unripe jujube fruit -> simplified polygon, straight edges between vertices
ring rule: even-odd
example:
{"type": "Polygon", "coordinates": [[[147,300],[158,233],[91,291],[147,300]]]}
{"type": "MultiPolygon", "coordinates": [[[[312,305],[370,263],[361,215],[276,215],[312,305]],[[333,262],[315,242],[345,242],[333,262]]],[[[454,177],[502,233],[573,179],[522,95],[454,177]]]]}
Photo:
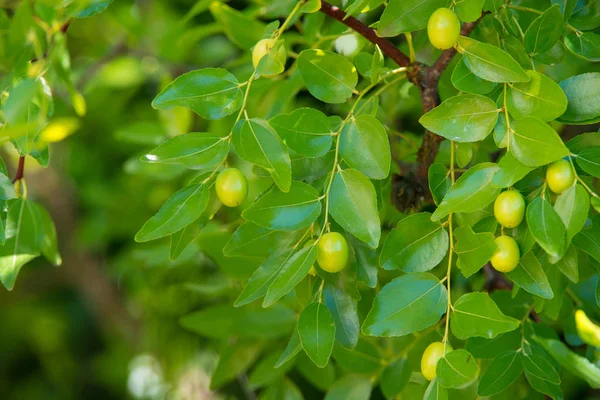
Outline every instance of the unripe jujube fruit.
{"type": "Polygon", "coordinates": [[[518,265],[520,258],[520,251],[517,243],[511,236],[500,236],[495,239],[495,241],[497,248],[491,259],[492,266],[497,270],[501,272],[510,272],[518,265]]]}
{"type": "Polygon", "coordinates": [[[494,215],[498,222],[503,226],[507,228],[513,228],[518,226],[523,220],[525,213],[525,202],[523,196],[518,191],[512,190],[501,192],[494,204],[494,215]]]}
{"type": "MultiPolygon", "coordinates": [[[[257,68],[262,58],[269,53],[272,48],[276,45],[277,41],[274,39],[261,39],[255,46],[252,52],[252,60],[254,68],[257,68]]],[[[285,46],[281,45],[276,52],[275,58],[278,63],[285,65],[287,54],[285,46]]],[[[264,76],[268,77],[273,76],[278,74],[270,74],[264,76]]]]}
{"type": "Polygon", "coordinates": [[[248,185],[246,177],[239,169],[233,168],[229,168],[220,172],[215,183],[215,189],[218,197],[222,204],[229,207],[234,207],[238,206],[246,199],[248,192],[248,185]]]}
{"type": "Polygon", "coordinates": [[[317,244],[317,261],[321,269],[330,273],[335,273],[344,269],[348,261],[348,245],[344,236],[337,232],[330,232],[323,235],[319,240],[317,244]]]}
{"type": "Polygon", "coordinates": [[[433,12],[428,21],[427,30],[430,42],[435,47],[442,50],[448,49],[454,46],[459,38],[461,25],[458,18],[454,12],[447,8],[440,8],[433,12]]]}
{"type": "MultiPolygon", "coordinates": [[[[426,379],[430,381],[436,378],[437,374],[437,364],[440,359],[444,356],[444,344],[441,342],[433,342],[426,348],[422,356],[421,363],[421,371],[423,375],[426,379]]],[[[446,345],[446,353],[453,350],[448,342],[446,345]]]]}
{"type": "Polygon", "coordinates": [[[552,192],[559,194],[568,188],[574,183],[575,177],[573,170],[570,164],[567,160],[563,159],[556,161],[549,165],[546,172],[546,180],[549,187],[552,192]]]}

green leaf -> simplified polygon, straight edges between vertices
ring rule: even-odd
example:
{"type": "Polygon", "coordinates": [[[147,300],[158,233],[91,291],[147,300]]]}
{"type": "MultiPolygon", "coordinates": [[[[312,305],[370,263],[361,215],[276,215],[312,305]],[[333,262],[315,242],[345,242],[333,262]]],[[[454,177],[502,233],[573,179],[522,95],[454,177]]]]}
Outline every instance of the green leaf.
{"type": "Polygon", "coordinates": [[[564,253],[566,249],[566,232],[565,227],[561,218],[551,205],[549,201],[543,198],[536,198],[527,206],[526,215],[527,223],[531,233],[537,242],[552,258],[559,259],[564,253]]]}
{"type": "Polygon", "coordinates": [[[291,183],[291,163],[287,148],[274,130],[266,120],[255,118],[251,119],[244,119],[240,121],[234,126],[232,139],[235,149],[239,156],[245,160],[266,169],[271,175],[277,186],[284,192],[289,191],[291,183]]]}
{"type": "Polygon", "coordinates": [[[584,0],[582,1],[578,1],[568,21],[575,28],[582,30],[591,30],[600,26],[600,3],[596,0],[584,0]]]}
{"type": "Polygon", "coordinates": [[[507,82],[527,82],[529,77],[518,63],[506,52],[495,46],[477,41],[468,37],[460,36],[458,41],[459,51],[463,54],[463,58],[468,68],[477,76],[487,81],[500,83],[507,82]]]}
{"type": "Polygon", "coordinates": [[[441,203],[431,217],[433,221],[438,221],[453,212],[469,213],[483,209],[494,200],[500,192],[500,188],[497,188],[492,185],[492,180],[495,174],[498,170],[498,165],[491,163],[482,163],[476,165],[460,176],[453,186],[449,190],[441,203]]]}
{"type": "Polygon", "coordinates": [[[446,310],[447,294],[446,288],[435,276],[428,273],[411,273],[397,278],[385,285],[375,298],[373,305],[363,324],[362,329],[363,334],[374,336],[401,336],[420,331],[437,323],[446,310]]]}
{"type": "Polygon", "coordinates": [[[250,222],[245,222],[237,228],[224,248],[223,251],[225,255],[230,257],[237,256],[264,257],[291,246],[300,238],[301,232],[297,231],[295,232],[275,231],[267,229],[250,222]]]}
{"type": "Polygon", "coordinates": [[[457,15],[462,22],[473,22],[480,18],[481,16],[484,0],[465,0],[455,4],[454,10],[457,15]]]}
{"type": "Polygon", "coordinates": [[[499,169],[494,176],[492,182],[493,185],[500,188],[504,188],[512,186],[523,178],[535,168],[525,166],[518,161],[512,154],[511,152],[507,152],[498,164],[499,169]]]}
{"type": "Polygon", "coordinates": [[[522,346],[522,334],[518,329],[507,333],[499,335],[496,338],[490,339],[478,337],[472,337],[468,339],[465,345],[465,349],[467,350],[477,358],[495,358],[508,351],[516,351],[522,346]]]}
{"type": "Polygon", "coordinates": [[[585,358],[578,355],[568,349],[566,345],[559,341],[554,339],[548,339],[537,336],[533,339],[539,344],[562,366],[575,375],[586,381],[591,387],[596,389],[600,388],[600,368],[593,364],[585,358]]]}
{"type": "Polygon", "coordinates": [[[357,306],[357,301],[344,291],[328,283],[324,287],[323,295],[325,303],[332,315],[335,322],[336,330],[336,340],[347,348],[353,348],[357,345],[360,330],[357,306]]]}
{"type": "Polygon", "coordinates": [[[245,371],[257,358],[263,346],[261,342],[256,340],[250,341],[241,340],[237,340],[228,343],[220,353],[219,360],[211,378],[210,389],[213,390],[220,388],[235,378],[239,374],[245,371]]]}
{"type": "Polygon", "coordinates": [[[567,244],[569,244],[574,236],[584,227],[589,211],[590,201],[588,193],[582,185],[577,184],[570,187],[557,196],[554,206],[555,210],[562,220],[566,228],[567,240],[567,244]]]}
{"type": "Polygon", "coordinates": [[[475,359],[470,353],[463,349],[458,349],[445,354],[438,362],[437,367],[437,379],[442,387],[455,389],[464,388],[473,382],[477,377],[479,373],[479,367],[475,359]]]}
{"type": "Polygon", "coordinates": [[[249,49],[257,43],[262,38],[265,28],[265,24],[221,2],[210,2],[209,9],[214,18],[223,29],[228,38],[239,47],[245,50],[249,49]]]}
{"type": "Polygon", "coordinates": [[[388,137],[384,127],[379,120],[372,116],[364,113],[356,118],[353,117],[345,124],[340,137],[339,151],[341,156],[349,166],[360,171],[368,177],[372,179],[383,179],[387,177],[390,171],[391,159],[391,152],[388,137]]]}
{"type": "Polygon", "coordinates": [[[568,247],[566,252],[564,256],[559,260],[555,264],[556,268],[560,270],[568,279],[575,283],[579,282],[578,258],[578,254],[576,246],[572,244],[568,247]]]}
{"type": "Polygon", "coordinates": [[[281,268],[278,274],[269,286],[263,303],[263,307],[269,307],[289,292],[306,276],[316,260],[316,246],[312,245],[301,249],[288,259],[281,268]]]}
{"type": "Polygon", "coordinates": [[[582,150],[576,157],[576,161],[579,167],[587,173],[600,179],[600,147],[592,147],[582,150]]]}
{"type": "Polygon", "coordinates": [[[487,81],[476,76],[467,66],[463,58],[461,58],[454,69],[451,78],[452,83],[456,89],[467,93],[478,94],[487,94],[497,87],[496,83],[487,81]]]}
{"type": "Polygon", "coordinates": [[[386,361],[382,357],[380,349],[374,344],[363,339],[358,342],[355,348],[351,350],[337,344],[334,346],[333,355],[336,361],[336,363],[344,369],[352,373],[363,374],[373,374],[378,372],[386,365],[386,361]]]}
{"type": "Polygon", "coordinates": [[[540,349],[536,346],[531,346],[531,352],[525,352],[523,359],[523,367],[526,372],[542,380],[547,381],[553,384],[558,384],[561,382],[559,372],[553,367],[552,361],[546,353],[546,352],[540,349]]]}
{"type": "Polygon", "coordinates": [[[161,110],[168,110],[178,106],[189,108],[203,118],[213,120],[219,119],[236,111],[241,107],[243,94],[237,78],[226,70],[218,68],[208,68],[189,72],[179,76],[162,90],[152,102],[152,107],[161,110]]]}
{"type": "Polygon", "coordinates": [[[288,114],[280,114],[270,119],[269,123],[292,150],[306,157],[322,157],[330,150],[332,142],[332,134],[327,116],[316,109],[310,108],[299,108],[288,114]]]}
{"type": "Polygon", "coordinates": [[[336,328],[333,318],[325,305],[319,302],[309,304],[300,315],[298,323],[298,331],[300,340],[303,348],[312,361],[319,367],[322,368],[326,366],[334,346],[336,328]]]}
{"type": "Polygon", "coordinates": [[[585,32],[578,34],[573,32],[565,36],[565,44],[568,49],[576,55],[591,62],[596,62],[600,61],[600,35],[592,32],[585,32]]]}
{"type": "Polygon", "coordinates": [[[440,263],[448,252],[449,240],[447,231],[439,223],[431,222],[431,213],[419,213],[407,217],[400,221],[397,227],[391,231],[387,237],[382,249],[380,259],[380,265],[385,269],[390,270],[399,269],[405,272],[422,272],[430,270],[440,263]]]}
{"type": "Polygon", "coordinates": [[[371,380],[367,377],[356,375],[348,375],[335,382],[325,397],[325,400],[345,400],[349,399],[356,400],[369,400],[371,392],[371,380]]]}
{"type": "Polygon", "coordinates": [[[429,383],[427,388],[423,397],[423,400],[448,400],[448,395],[447,390],[439,384],[439,379],[435,378],[429,383]]]}
{"type": "Polygon", "coordinates": [[[16,193],[14,185],[11,180],[5,173],[0,173],[0,201],[4,201],[17,198],[17,193],[16,193]]]}
{"type": "Polygon", "coordinates": [[[551,398],[555,400],[563,400],[563,398],[560,385],[553,384],[538,378],[525,371],[525,375],[527,380],[533,389],[539,392],[547,395],[551,398]]]}
{"type": "Polygon", "coordinates": [[[185,187],[179,190],[168,199],[154,216],[145,223],[135,236],[136,242],[144,242],[160,238],[174,233],[180,230],[198,218],[206,208],[210,195],[207,186],[203,184],[198,184],[185,187]]]}
{"type": "Polygon", "coordinates": [[[380,379],[381,386],[381,390],[386,397],[387,398],[392,398],[401,392],[409,382],[412,372],[411,366],[407,358],[402,357],[390,364],[383,372],[380,379]]]}
{"type": "Polygon", "coordinates": [[[278,360],[279,356],[277,352],[272,352],[260,360],[249,375],[248,378],[248,386],[253,389],[264,387],[278,380],[284,376],[287,370],[289,370],[293,365],[292,363],[288,363],[277,369],[274,367],[278,360]]]}
{"type": "Polygon", "coordinates": [[[352,96],[353,92],[358,80],[358,75],[355,67],[348,59],[343,56],[333,52],[316,49],[309,49],[301,52],[297,60],[298,69],[310,93],[316,98],[327,103],[342,103],[352,96]]]}
{"type": "Polygon", "coordinates": [[[502,392],[518,379],[523,372],[521,352],[515,351],[510,351],[499,356],[493,360],[481,378],[477,390],[477,395],[484,397],[491,396],[502,392]]]}
{"type": "Polygon", "coordinates": [[[299,353],[302,349],[302,343],[301,343],[297,327],[295,327],[293,331],[289,341],[286,347],[275,364],[275,368],[278,368],[285,364],[299,353]]]}
{"type": "Polygon", "coordinates": [[[563,15],[566,22],[570,17],[573,11],[577,4],[577,0],[551,0],[551,4],[558,4],[560,8],[560,11],[563,15]]]}
{"type": "Polygon", "coordinates": [[[13,290],[18,273],[23,265],[40,255],[42,247],[42,242],[43,232],[36,204],[29,200],[19,199],[9,200],[7,204],[8,208],[8,214],[6,224],[6,242],[0,248],[0,280],[5,287],[9,290],[13,290]]]}
{"type": "Polygon", "coordinates": [[[455,245],[455,251],[458,256],[457,265],[465,277],[469,277],[481,269],[491,258],[495,252],[497,247],[492,233],[474,233],[470,228],[462,226],[453,231],[457,241],[455,245]]]}
{"type": "Polygon", "coordinates": [[[592,224],[586,227],[573,237],[573,242],[579,249],[593,257],[596,261],[600,262],[600,218],[597,217],[592,220],[592,224]]]}
{"type": "Polygon", "coordinates": [[[356,262],[356,267],[357,281],[363,283],[371,288],[375,288],[377,285],[377,275],[379,267],[379,258],[376,251],[357,239],[351,237],[350,242],[355,254],[356,262]]]}
{"type": "Polygon", "coordinates": [[[471,142],[480,141],[486,138],[493,129],[496,124],[499,112],[495,102],[485,96],[472,94],[465,94],[452,97],[444,101],[438,106],[421,117],[419,121],[425,128],[447,139],[460,142],[471,142]]]}
{"type": "Polygon", "coordinates": [[[584,123],[600,116],[600,72],[591,72],[570,77],[558,83],[566,95],[568,100],[568,105],[565,113],[561,116],[560,120],[573,123],[584,123]]]}
{"type": "Polygon", "coordinates": [[[532,56],[550,50],[558,40],[562,34],[564,27],[563,15],[561,14],[559,5],[555,4],[534,20],[529,26],[525,33],[523,41],[526,51],[532,56]]]}
{"type": "Polygon", "coordinates": [[[520,257],[519,263],[515,269],[507,273],[508,278],[512,280],[517,286],[537,296],[548,299],[553,298],[554,294],[541,264],[532,249],[520,257]]]}
{"type": "Polygon", "coordinates": [[[199,235],[203,227],[209,222],[209,218],[205,216],[201,216],[200,218],[175,233],[171,234],[170,238],[169,259],[174,260],[180,256],[190,243],[192,243],[199,235]]]}
{"type": "Polygon", "coordinates": [[[567,98],[560,86],[545,75],[534,71],[526,71],[530,78],[529,82],[521,83],[516,83],[510,87],[507,98],[507,106],[508,110],[513,117],[518,120],[528,116],[540,118],[543,121],[551,121],[561,116],[565,111],[567,107],[567,98]]]}
{"type": "Polygon", "coordinates": [[[404,0],[402,1],[390,1],[382,14],[377,31],[378,36],[385,37],[391,37],[399,35],[400,33],[411,32],[425,27],[432,13],[439,8],[446,6],[446,0],[404,0]]]}
{"type": "Polygon", "coordinates": [[[284,43],[284,40],[278,40],[259,61],[254,74],[255,78],[262,76],[268,77],[280,74],[285,70],[285,65],[287,58],[287,54],[284,43]]]}
{"type": "Polygon", "coordinates": [[[327,364],[325,368],[319,368],[311,361],[309,357],[304,354],[300,354],[297,359],[295,367],[302,376],[312,385],[322,391],[327,391],[334,383],[336,372],[333,363],[327,364]]]}
{"type": "Polygon", "coordinates": [[[271,230],[293,231],[309,226],[317,219],[321,212],[321,203],[317,191],[311,186],[303,182],[293,181],[289,189],[289,192],[285,193],[275,187],[257,200],[241,214],[243,218],[258,225],[271,230]]]}
{"type": "Polygon", "coordinates": [[[41,247],[40,249],[43,256],[51,263],[55,266],[58,266],[62,264],[62,259],[58,249],[57,236],[55,225],[48,211],[39,204],[31,202],[32,207],[37,214],[37,219],[41,224],[41,247]]]}
{"type": "Polygon", "coordinates": [[[192,169],[213,170],[223,161],[229,152],[230,147],[229,141],[217,135],[206,133],[202,133],[192,132],[169,139],[145,155],[142,160],[149,163],[170,164],[180,164],[192,169]]]}
{"type": "Polygon", "coordinates": [[[428,174],[428,180],[430,191],[433,197],[435,204],[439,205],[443,199],[443,198],[452,185],[448,169],[444,164],[440,163],[434,163],[429,167],[428,174]]]}
{"type": "Polygon", "coordinates": [[[358,171],[349,169],[336,172],[329,195],[329,212],[338,224],[347,231],[373,248],[377,248],[381,234],[381,227],[377,207],[377,203],[375,190],[368,178],[358,171]]]}
{"type": "Polygon", "coordinates": [[[530,167],[536,167],[547,164],[569,155],[569,151],[557,133],[547,124],[539,119],[532,117],[526,117],[515,122],[512,126],[513,130],[510,137],[511,143],[510,150],[515,158],[524,165],[530,167]]]}
{"type": "Polygon", "coordinates": [[[466,339],[473,336],[493,338],[502,333],[509,332],[515,329],[520,325],[518,320],[503,314],[496,304],[487,293],[479,292],[463,294],[453,305],[453,314],[451,320],[451,326],[452,332],[458,339],[466,339]]]}

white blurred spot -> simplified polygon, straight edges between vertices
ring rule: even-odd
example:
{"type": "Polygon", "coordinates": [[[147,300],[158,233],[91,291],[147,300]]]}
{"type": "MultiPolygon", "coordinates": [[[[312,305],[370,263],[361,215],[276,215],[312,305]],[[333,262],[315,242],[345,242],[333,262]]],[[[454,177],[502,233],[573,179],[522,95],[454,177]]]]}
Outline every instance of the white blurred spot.
{"type": "Polygon", "coordinates": [[[353,54],[357,50],[359,42],[357,36],[354,34],[348,34],[339,37],[335,41],[335,48],[337,52],[345,56],[349,56],[353,54]]]}
{"type": "Polygon", "coordinates": [[[127,385],[129,391],[134,398],[141,399],[157,399],[162,398],[168,389],[168,385],[164,382],[162,369],[158,361],[152,355],[139,355],[132,360],[129,365],[129,375],[127,385]]]}

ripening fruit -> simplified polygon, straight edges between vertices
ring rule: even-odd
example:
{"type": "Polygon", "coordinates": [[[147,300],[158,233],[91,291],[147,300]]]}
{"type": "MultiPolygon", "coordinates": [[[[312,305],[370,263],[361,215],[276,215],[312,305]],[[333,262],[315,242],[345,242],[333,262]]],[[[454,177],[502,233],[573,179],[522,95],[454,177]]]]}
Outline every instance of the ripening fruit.
{"type": "MultiPolygon", "coordinates": [[[[253,65],[255,69],[258,67],[259,63],[264,56],[276,45],[277,41],[274,39],[261,39],[255,46],[252,53],[252,57],[253,65]]],[[[280,64],[285,65],[287,57],[287,53],[285,48],[282,44],[277,51],[275,56],[276,60],[268,61],[274,65],[269,65],[265,68],[268,69],[276,64],[280,64]]],[[[263,75],[267,77],[278,75],[276,74],[263,75]]]]}
{"type": "Polygon", "coordinates": [[[460,35],[460,23],[458,18],[454,12],[447,8],[439,8],[430,16],[427,27],[429,39],[432,45],[437,48],[443,50],[449,49],[455,45],[460,35]]]}
{"type": "Polygon", "coordinates": [[[520,258],[520,251],[517,243],[511,236],[500,236],[495,239],[495,241],[497,248],[491,259],[492,266],[497,270],[501,272],[510,272],[518,265],[520,258]]]}
{"type": "Polygon", "coordinates": [[[575,178],[574,173],[570,164],[567,160],[563,159],[556,161],[548,166],[546,174],[546,180],[550,189],[555,193],[559,194],[571,186],[574,182],[575,178]]]}
{"type": "Polygon", "coordinates": [[[596,347],[600,347],[600,327],[592,322],[587,316],[583,310],[577,310],[575,314],[575,319],[577,332],[582,341],[588,344],[596,347]]]}
{"type": "MultiPolygon", "coordinates": [[[[442,342],[433,342],[426,348],[423,354],[421,361],[421,371],[425,378],[430,381],[436,377],[437,362],[443,357],[444,353],[444,346],[442,342]]],[[[453,350],[448,342],[446,345],[446,353],[453,350]]]]}
{"type": "Polygon", "coordinates": [[[523,196],[518,191],[512,190],[501,192],[494,204],[494,215],[498,222],[503,226],[507,228],[513,228],[518,226],[523,220],[525,212],[525,202],[523,196]]]}
{"type": "MultiPolygon", "coordinates": [[[[313,276],[317,276],[317,272],[314,266],[315,265],[312,265],[308,273],[309,274],[313,276]]],[[[305,243],[303,247],[305,248],[310,246],[314,244],[316,240],[314,239],[310,239],[305,243]]]]}
{"type": "Polygon", "coordinates": [[[344,269],[348,261],[348,247],[347,242],[343,235],[337,232],[330,232],[323,235],[319,240],[317,244],[317,261],[320,267],[325,271],[331,273],[335,273],[344,269]]]}
{"type": "Polygon", "coordinates": [[[248,193],[248,186],[246,177],[238,168],[229,168],[220,172],[216,180],[215,187],[217,195],[222,204],[229,207],[235,207],[240,205],[245,200],[248,193]]]}

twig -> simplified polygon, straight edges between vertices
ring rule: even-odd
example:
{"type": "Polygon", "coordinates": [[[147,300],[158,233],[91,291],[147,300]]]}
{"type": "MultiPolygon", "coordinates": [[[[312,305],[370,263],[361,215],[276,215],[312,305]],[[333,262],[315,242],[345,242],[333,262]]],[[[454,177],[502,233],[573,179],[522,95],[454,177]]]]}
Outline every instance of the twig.
{"type": "Polygon", "coordinates": [[[346,25],[361,35],[374,44],[378,45],[382,52],[392,59],[396,64],[402,67],[407,67],[411,65],[410,59],[387,39],[379,37],[374,29],[371,28],[359,20],[353,17],[348,17],[344,11],[323,0],[320,11],[346,25]]]}

